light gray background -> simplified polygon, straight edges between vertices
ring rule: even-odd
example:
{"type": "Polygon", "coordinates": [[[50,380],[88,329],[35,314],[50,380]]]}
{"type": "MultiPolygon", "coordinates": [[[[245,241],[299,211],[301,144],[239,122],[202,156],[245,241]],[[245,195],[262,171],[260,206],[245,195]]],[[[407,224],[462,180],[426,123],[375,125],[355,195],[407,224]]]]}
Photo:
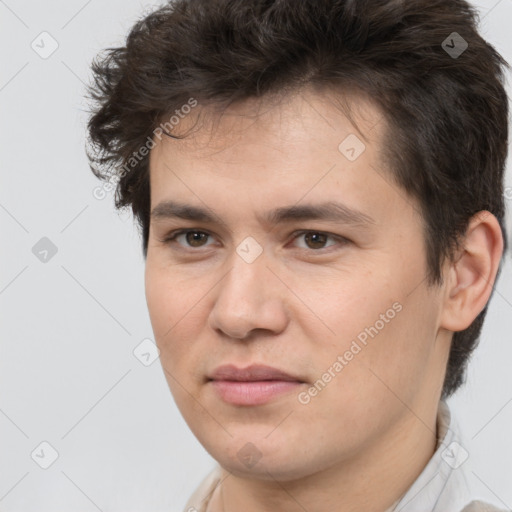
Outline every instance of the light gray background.
{"type": "MultiPolygon", "coordinates": [[[[215,463],[188,429],[173,401],[158,360],[146,368],[132,353],[141,340],[152,337],[143,284],[144,265],[139,236],[129,214],[114,214],[112,195],[97,201],[91,191],[99,184],[89,170],[84,150],[86,114],[83,83],[89,81],[91,60],[101,48],[120,45],[135,20],[162,2],[143,3],[133,0],[51,0],[43,2],[0,1],[2,63],[0,79],[1,158],[0,217],[2,240],[0,275],[1,340],[0,371],[0,510],[5,512],[104,511],[179,511],[199,482],[215,463]],[[46,30],[60,47],[45,60],[31,48],[32,40],[38,42],[46,30]],[[57,247],[58,253],[43,264],[31,250],[42,237],[48,237],[57,247]],[[37,447],[35,458],[42,464],[50,451],[39,445],[46,440],[60,455],[48,469],[42,469],[30,456],[37,447]]],[[[450,401],[468,440],[467,448],[473,468],[471,485],[484,497],[503,507],[512,508],[512,379],[511,375],[512,279],[510,255],[491,304],[480,345],[470,366],[467,386],[450,401]]],[[[512,63],[512,0],[479,1],[482,34],[512,63]]],[[[508,200],[508,230],[512,233],[511,204],[508,200]]],[[[506,185],[512,187],[510,164],[506,185]]]]}

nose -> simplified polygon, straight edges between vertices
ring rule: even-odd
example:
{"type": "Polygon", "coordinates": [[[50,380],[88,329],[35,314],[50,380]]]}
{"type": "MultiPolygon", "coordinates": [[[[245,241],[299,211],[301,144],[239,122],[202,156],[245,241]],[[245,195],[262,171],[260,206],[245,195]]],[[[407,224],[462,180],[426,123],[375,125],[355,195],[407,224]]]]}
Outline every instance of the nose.
{"type": "Polygon", "coordinates": [[[234,253],[231,268],[215,288],[217,294],[209,318],[209,326],[213,329],[221,332],[227,337],[235,339],[244,340],[251,336],[253,331],[262,329],[278,334],[285,329],[288,321],[288,314],[286,306],[286,287],[269,267],[263,252],[255,261],[248,263],[236,253],[234,253]]]}

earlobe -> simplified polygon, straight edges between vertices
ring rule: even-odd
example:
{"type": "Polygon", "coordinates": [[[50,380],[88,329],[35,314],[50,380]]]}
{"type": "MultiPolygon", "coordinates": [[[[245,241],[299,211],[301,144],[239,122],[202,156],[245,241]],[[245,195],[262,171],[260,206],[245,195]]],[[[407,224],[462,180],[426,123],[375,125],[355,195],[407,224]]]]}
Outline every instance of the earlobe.
{"type": "Polygon", "coordinates": [[[485,307],[490,298],[503,252],[503,237],[501,228],[495,216],[485,211],[474,215],[470,221],[462,244],[462,248],[454,261],[450,264],[445,297],[440,326],[454,332],[465,330],[485,307]]]}

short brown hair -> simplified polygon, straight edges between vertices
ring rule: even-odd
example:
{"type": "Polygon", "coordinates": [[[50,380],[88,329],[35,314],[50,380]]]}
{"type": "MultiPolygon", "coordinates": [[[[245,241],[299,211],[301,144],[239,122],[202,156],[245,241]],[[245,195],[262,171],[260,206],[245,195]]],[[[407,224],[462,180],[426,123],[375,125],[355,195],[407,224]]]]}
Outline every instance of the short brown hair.
{"type": "MultiPolygon", "coordinates": [[[[88,127],[91,145],[87,153],[95,176],[108,181],[117,175],[116,208],[130,206],[142,230],[143,252],[147,257],[150,215],[149,156],[140,159],[130,172],[120,171],[161,122],[192,97],[204,105],[224,105],[309,84],[341,91],[355,89],[370,96],[383,110],[388,126],[386,151],[396,183],[419,202],[424,220],[429,285],[442,283],[441,266],[446,257],[452,257],[473,215],[485,209],[495,215],[502,229],[507,250],[505,228],[504,173],[508,140],[508,99],[503,85],[506,62],[477,32],[477,12],[464,0],[175,0],[139,20],[130,31],[125,47],[109,48],[92,62],[94,81],[88,92],[94,102],[88,127]]],[[[478,342],[487,306],[466,330],[454,333],[443,390],[445,399],[463,383],[467,361],[478,342]]]]}

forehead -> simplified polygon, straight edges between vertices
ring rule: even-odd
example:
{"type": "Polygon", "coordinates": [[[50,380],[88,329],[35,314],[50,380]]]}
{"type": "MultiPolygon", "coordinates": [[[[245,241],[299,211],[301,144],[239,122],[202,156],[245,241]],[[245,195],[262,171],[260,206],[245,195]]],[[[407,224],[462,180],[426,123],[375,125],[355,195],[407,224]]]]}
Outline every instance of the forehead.
{"type": "Polygon", "coordinates": [[[216,201],[234,205],[237,195],[252,203],[265,199],[267,203],[279,202],[271,206],[295,204],[307,195],[307,199],[336,200],[341,192],[355,202],[378,194],[392,200],[389,190],[392,180],[381,154],[382,141],[387,127],[381,110],[368,98],[355,94],[341,96],[329,90],[319,92],[309,88],[284,96],[252,99],[230,105],[224,109],[200,103],[180,120],[171,132],[180,139],[162,136],[150,153],[151,208],[163,200],[179,200],[183,197],[216,201]]]}
{"type": "Polygon", "coordinates": [[[187,219],[192,222],[223,224],[230,230],[259,229],[271,224],[306,219],[323,219],[330,222],[330,226],[341,225],[376,230],[386,226],[386,232],[412,232],[420,230],[421,216],[417,203],[395,184],[381,154],[382,142],[386,127],[382,113],[372,102],[356,96],[341,101],[335,96],[305,91],[278,100],[240,102],[219,112],[199,104],[194,112],[184,117],[176,127],[175,134],[185,138],[175,139],[164,136],[150,152],[151,223],[165,224],[173,218],[187,219]],[[297,206],[305,206],[309,211],[298,211],[297,206]]]}
{"type": "Polygon", "coordinates": [[[330,88],[318,90],[309,86],[287,94],[282,93],[247,99],[225,106],[209,103],[200,103],[186,115],[181,115],[178,123],[172,127],[171,135],[184,137],[179,140],[163,135],[161,142],[151,153],[152,158],[165,147],[170,149],[180,157],[193,155],[194,159],[203,158],[217,159],[215,155],[222,152],[218,159],[222,159],[239,145],[253,145],[271,148],[279,147],[283,155],[290,159],[293,153],[312,153],[313,149],[323,150],[329,146],[337,150],[338,144],[352,133],[365,143],[379,145],[385,126],[384,117],[379,107],[365,95],[353,92],[340,93],[330,88]]]}
{"type": "Polygon", "coordinates": [[[175,139],[164,135],[150,152],[151,207],[164,200],[193,199],[198,206],[198,198],[236,207],[236,196],[252,203],[259,201],[275,207],[281,205],[270,203],[295,204],[307,195],[307,200],[333,201],[339,190],[355,203],[377,187],[381,187],[383,162],[379,152],[385,126],[383,114],[369,99],[356,94],[341,96],[329,90],[319,92],[309,88],[287,95],[254,98],[220,109],[214,106],[198,104],[188,115],[183,115],[171,134],[184,138],[175,139]]]}

